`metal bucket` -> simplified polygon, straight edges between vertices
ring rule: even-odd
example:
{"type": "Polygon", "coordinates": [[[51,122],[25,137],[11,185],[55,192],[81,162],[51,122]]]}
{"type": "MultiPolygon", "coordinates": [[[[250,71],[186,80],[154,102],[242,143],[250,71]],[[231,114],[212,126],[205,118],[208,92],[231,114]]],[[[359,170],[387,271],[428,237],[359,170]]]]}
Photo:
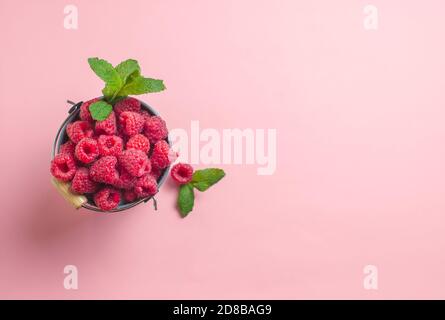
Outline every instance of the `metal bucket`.
{"type": "MultiPolygon", "coordinates": [[[[62,144],[68,141],[68,137],[66,133],[66,128],[68,124],[79,119],[80,107],[83,102],[73,103],[69,101],[67,102],[73,105],[68,112],[69,115],[62,124],[58,130],[55,138],[52,153],[52,159],[58,153],[62,144]]],[[[153,199],[156,209],[156,202],[154,196],[151,196],[137,200],[137,201],[129,203],[122,203],[116,208],[112,210],[108,211],[104,211],[97,207],[94,203],[91,196],[87,196],[88,202],[84,203],[82,207],[89,210],[106,213],[123,211],[131,208],[137,205],[150,200],[153,199]]],[[[168,174],[170,166],[165,169],[157,180],[158,184],[158,191],[161,186],[165,180],[168,174]]],[[[141,103],[141,108],[147,111],[152,115],[159,115],[157,111],[144,102],[139,100],[141,103]]],[[[165,141],[171,146],[168,136],[165,141]]]]}

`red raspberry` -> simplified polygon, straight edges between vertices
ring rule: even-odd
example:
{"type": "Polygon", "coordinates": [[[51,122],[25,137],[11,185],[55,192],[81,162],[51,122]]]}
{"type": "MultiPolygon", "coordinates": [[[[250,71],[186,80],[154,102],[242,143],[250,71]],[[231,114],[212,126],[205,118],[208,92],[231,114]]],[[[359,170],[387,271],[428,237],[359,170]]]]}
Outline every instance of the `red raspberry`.
{"type": "Polygon", "coordinates": [[[67,141],[67,142],[61,145],[59,151],[59,153],[65,153],[73,156],[74,157],[75,148],[76,144],[75,143],[71,141],[67,141]]]}
{"type": "Polygon", "coordinates": [[[114,107],[114,110],[118,116],[123,112],[130,111],[135,112],[139,112],[141,108],[141,104],[140,101],[134,98],[130,97],[127,98],[122,100],[116,103],[114,107]]]}
{"type": "Polygon", "coordinates": [[[101,183],[114,184],[119,178],[119,174],[116,168],[117,164],[117,158],[114,156],[104,156],[92,164],[90,171],[90,177],[93,181],[101,183]]]}
{"type": "Polygon", "coordinates": [[[80,140],[86,137],[92,137],[93,135],[93,130],[89,122],[85,121],[76,121],[67,125],[66,131],[68,136],[71,140],[72,141],[77,144],[80,140]]]}
{"type": "Polygon", "coordinates": [[[72,180],[77,170],[74,158],[70,154],[62,153],[55,156],[51,162],[50,171],[53,176],[59,180],[66,182],[72,180]]]}
{"type": "Polygon", "coordinates": [[[86,164],[93,162],[99,155],[99,151],[98,147],[97,142],[95,139],[91,138],[84,138],[76,145],[75,150],[75,155],[78,160],[86,164]]]}
{"type": "Polygon", "coordinates": [[[152,166],[152,168],[149,174],[156,180],[158,180],[161,175],[163,171],[163,169],[160,169],[157,167],[152,166]]]}
{"type": "Polygon", "coordinates": [[[152,166],[151,165],[151,161],[149,158],[145,165],[144,172],[144,174],[148,174],[151,173],[152,166]]]}
{"type": "Polygon", "coordinates": [[[90,179],[89,175],[89,171],[88,168],[82,167],[77,170],[71,184],[71,190],[75,193],[81,194],[94,193],[97,189],[98,184],[90,179]]]}
{"type": "Polygon", "coordinates": [[[151,143],[155,143],[166,138],[168,134],[168,132],[165,121],[161,118],[158,116],[152,116],[147,120],[145,121],[145,125],[144,132],[145,134],[149,139],[151,143]]]}
{"type": "Polygon", "coordinates": [[[122,154],[118,157],[120,165],[127,170],[129,174],[135,177],[139,177],[151,171],[151,164],[146,154],[140,150],[130,149],[122,152],[122,154]]]}
{"type": "Polygon", "coordinates": [[[125,190],[123,193],[123,197],[125,201],[129,203],[130,202],[134,202],[137,198],[137,196],[133,190],[125,190]]]}
{"type": "Polygon", "coordinates": [[[144,198],[146,197],[155,195],[157,192],[157,184],[156,180],[150,175],[148,174],[138,178],[138,179],[135,185],[134,191],[138,198],[144,198]]]}
{"type": "Polygon", "coordinates": [[[104,187],[104,188],[97,192],[94,196],[94,201],[96,205],[96,206],[105,211],[109,211],[116,208],[119,204],[121,197],[121,195],[119,191],[114,188],[110,187],[104,187]]]}
{"type": "Polygon", "coordinates": [[[80,108],[80,119],[85,121],[92,122],[94,121],[89,111],[89,108],[91,104],[100,100],[100,98],[94,98],[94,99],[87,101],[82,104],[80,108]]]}
{"type": "Polygon", "coordinates": [[[128,138],[125,134],[123,130],[123,129],[119,123],[117,126],[117,131],[116,135],[120,137],[125,143],[128,139],[128,138]]]}
{"type": "Polygon", "coordinates": [[[139,112],[144,118],[144,122],[152,117],[152,115],[146,110],[142,110],[139,112]]]}
{"type": "Polygon", "coordinates": [[[117,181],[113,184],[116,187],[120,189],[131,189],[133,188],[137,178],[129,174],[127,170],[122,167],[118,168],[119,173],[119,177],[117,181]]]}
{"type": "Polygon", "coordinates": [[[153,148],[153,151],[151,157],[151,161],[152,167],[155,167],[161,169],[165,168],[170,164],[169,153],[169,146],[167,142],[163,140],[157,142],[156,143],[153,148]]]}
{"type": "Polygon", "coordinates": [[[139,134],[132,136],[128,141],[126,145],[127,150],[128,149],[134,149],[143,151],[144,153],[148,153],[148,152],[150,148],[150,144],[149,139],[145,136],[141,134],[139,134]]]}
{"type": "Polygon", "coordinates": [[[117,156],[122,152],[123,148],[123,139],[118,136],[101,135],[98,139],[98,144],[99,154],[102,156],[106,156],[110,155],[117,156]]]}
{"type": "Polygon", "coordinates": [[[116,135],[121,136],[119,137],[124,137],[125,135],[123,128],[120,123],[118,119],[117,126],[117,131],[116,135]]]}
{"type": "Polygon", "coordinates": [[[105,120],[101,121],[97,121],[95,127],[95,132],[98,136],[103,134],[108,135],[114,135],[116,132],[116,117],[113,111],[110,114],[105,120]]]}
{"type": "Polygon", "coordinates": [[[122,130],[127,136],[131,136],[135,135],[139,133],[143,130],[144,124],[144,119],[142,115],[136,112],[127,111],[120,113],[119,119],[119,123],[122,128],[122,130]]]}
{"type": "Polygon", "coordinates": [[[191,165],[183,163],[179,163],[174,165],[171,171],[171,176],[173,180],[180,184],[185,184],[191,181],[192,180],[193,172],[193,168],[191,165]]]}

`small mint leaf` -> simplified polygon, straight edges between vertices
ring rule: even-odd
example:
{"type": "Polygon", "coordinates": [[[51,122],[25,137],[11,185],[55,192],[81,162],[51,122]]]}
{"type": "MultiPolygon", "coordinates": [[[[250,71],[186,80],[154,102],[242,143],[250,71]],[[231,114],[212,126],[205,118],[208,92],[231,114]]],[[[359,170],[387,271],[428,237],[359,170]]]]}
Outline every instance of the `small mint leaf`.
{"type": "Polygon", "coordinates": [[[162,80],[153,79],[149,78],[145,78],[139,75],[134,76],[132,75],[129,80],[118,93],[118,96],[138,95],[148,93],[158,92],[163,91],[165,87],[162,80]]]}
{"type": "Polygon", "coordinates": [[[89,110],[92,117],[94,119],[98,121],[102,121],[106,119],[110,114],[112,111],[112,106],[106,102],[104,101],[99,101],[90,105],[89,110]]]}
{"type": "Polygon", "coordinates": [[[106,84],[105,88],[102,91],[104,95],[107,99],[111,99],[116,96],[116,95],[121,89],[123,85],[123,82],[117,71],[115,69],[110,63],[105,60],[95,57],[93,58],[89,58],[88,62],[91,68],[106,84]]]}
{"type": "Polygon", "coordinates": [[[135,74],[139,75],[140,73],[140,67],[137,61],[132,59],[129,59],[122,62],[115,67],[116,70],[122,80],[124,84],[128,81],[126,80],[130,80],[133,78],[128,78],[132,75],[135,74]]]}
{"type": "Polygon", "coordinates": [[[194,187],[200,191],[205,191],[213,185],[217,183],[219,181],[225,176],[225,172],[221,169],[217,168],[210,168],[206,169],[200,170],[195,171],[193,175],[192,182],[191,182],[194,187]]]}
{"type": "Polygon", "coordinates": [[[185,184],[180,186],[177,203],[182,217],[186,217],[192,210],[194,205],[194,195],[193,186],[190,184],[185,184]]]}

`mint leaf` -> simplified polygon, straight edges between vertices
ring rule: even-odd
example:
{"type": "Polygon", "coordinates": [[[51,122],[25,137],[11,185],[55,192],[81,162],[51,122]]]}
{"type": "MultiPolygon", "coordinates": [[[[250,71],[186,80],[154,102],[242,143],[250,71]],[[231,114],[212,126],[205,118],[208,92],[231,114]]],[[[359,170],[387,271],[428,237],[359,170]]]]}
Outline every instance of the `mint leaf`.
{"type": "Polygon", "coordinates": [[[187,217],[188,213],[192,211],[194,204],[194,195],[193,186],[189,183],[190,184],[185,184],[180,186],[179,194],[178,195],[178,201],[177,201],[180,212],[182,217],[187,217]]]}
{"type": "Polygon", "coordinates": [[[93,119],[100,121],[104,120],[109,116],[112,111],[112,106],[106,102],[104,101],[99,101],[90,105],[89,110],[91,115],[93,119]]]}
{"type": "Polygon", "coordinates": [[[162,80],[153,79],[149,78],[145,78],[139,75],[140,76],[132,76],[131,81],[127,81],[127,82],[119,92],[117,96],[139,95],[141,94],[148,93],[159,92],[165,89],[165,87],[162,80]]]}
{"type": "Polygon", "coordinates": [[[88,58],[88,62],[91,68],[103,81],[107,82],[116,76],[113,75],[118,75],[112,64],[103,59],[100,59],[96,57],[92,58],[88,58]]]}
{"type": "Polygon", "coordinates": [[[131,80],[130,76],[134,74],[135,75],[140,75],[140,67],[137,61],[132,59],[129,59],[122,62],[115,67],[116,70],[122,80],[123,83],[127,83],[127,79],[131,80]]]}
{"type": "Polygon", "coordinates": [[[140,77],[141,75],[140,70],[138,70],[134,72],[128,76],[126,84],[130,83],[131,82],[135,79],[140,77]]]}
{"type": "Polygon", "coordinates": [[[192,182],[191,182],[194,187],[200,191],[205,191],[213,185],[217,183],[219,181],[225,176],[225,172],[221,169],[217,168],[210,168],[206,169],[200,170],[195,171],[193,175],[192,182]]]}
{"type": "Polygon", "coordinates": [[[89,58],[88,62],[91,68],[106,84],[105,88],[102,91],[104,95],[107,99],[113,99],[123,86],[123,82],[117,71],[115,69],[110,63],[105,60],[96,57],[94,58],[89,58]]]}

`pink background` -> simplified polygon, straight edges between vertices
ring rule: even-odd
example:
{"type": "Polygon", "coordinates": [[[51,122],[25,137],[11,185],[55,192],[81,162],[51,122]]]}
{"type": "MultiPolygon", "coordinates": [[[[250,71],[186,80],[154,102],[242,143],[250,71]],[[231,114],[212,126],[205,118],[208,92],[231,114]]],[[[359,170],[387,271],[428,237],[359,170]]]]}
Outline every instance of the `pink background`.
{"type": "Polygon", "coordinates": [[[372,0],[379,10],[379,30],[367,32],[363,27],[365,1],[227,0],[159,1],[0,1],[0,28],[2,47],[0,54],[0,158],[2,206],[0,213],[0,298],[310,298],[445,298],[444,250],[445,242],[445,148],[445,89],[444,2],[440,1],[372,0]],[[103,57],[114,63],[130,57],[138,59],[145,74],[165,80],[168,91],[141,97],[160,111],[171,128],[189,128],[191,120],[199,120],[203,128],[276,128],[278,133],[277,171],[271,176],[258,176],[252,165],[225,165],[227,176],[219,185],[198,197],[195,212],[182,220],[175,209],[176,191],[169,181],[158,195],[159,211],[154,213],[150,204],[142,205],[125,214],[101,215],[71,209],[49,183],[50,149],[57,129],[67,113],[66,99],[81,100],[97,96],[103,83],[90,71],[86,59],[91,56],[103,57]],[[79,288],[76,292],[63,289],[63,268],[70,263],[79,268],[79,288]],[[379,290],[363,289],[363,267],[369,263],[379,267],[379,290]],[[79,30],[63,29],[63,7],[73,3],[79,8],[79,30]]]}

